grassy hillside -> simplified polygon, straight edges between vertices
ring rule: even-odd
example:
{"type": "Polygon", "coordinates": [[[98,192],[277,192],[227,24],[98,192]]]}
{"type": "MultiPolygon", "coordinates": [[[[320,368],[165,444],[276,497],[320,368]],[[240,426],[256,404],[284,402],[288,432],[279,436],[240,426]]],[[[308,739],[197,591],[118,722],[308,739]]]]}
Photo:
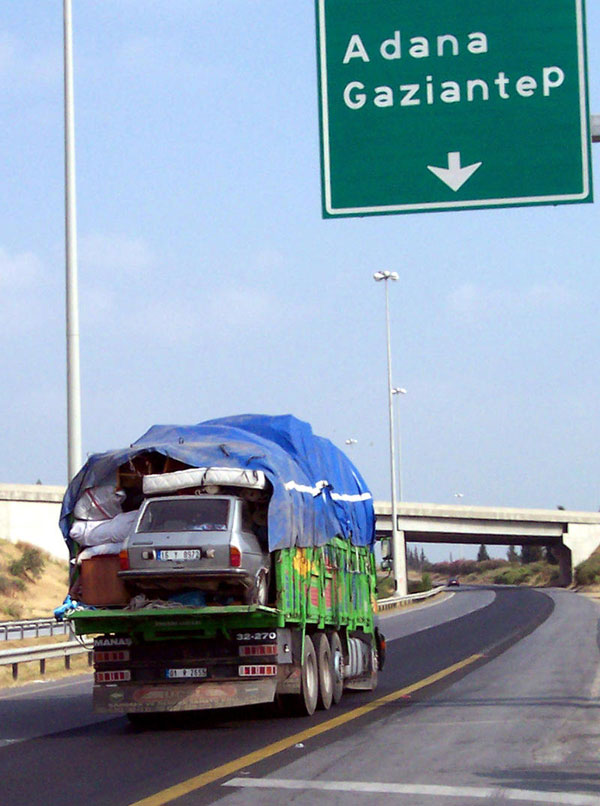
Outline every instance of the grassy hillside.
{"type": "Polygon", "coordinates": [[[5,540],[0,540],[0,620],[52,617],[54,609],[64,600],[67,591],[68,579],[68,563],[55,559],[45,552],[26,543],[13,544],[5,540]]]}
{"type": "Polygon", "coordinates": [[[584,562],[577,566],[575,573],[575,579],[577,584],[586,588],[596,589],[600,588],[600,549],[595,552],[584,562]]]}
{"type": "MultiPolygon", "coordinates": [[[[504,560],[496,559],[480,562],[460,559],[449,563],[428,563],[424,572],[408,570],[409,594],[432,587],[445,586],[451,577],[457,577],[461,584],[472,584],[521,585],[541,587],[556,585],[558,580],[558,566],[542,561],[527,564],[513,563],[504,560]]],[[[380,597],[391,596],[393,592],[393,579],[391,574],[378,573],[378,591],[380,597]]],[[[600,572],[600,554],[598,560],[598,567],[600,572]]]]}
{"type": "Polygon", "coordinates": [[[535,562],[523,564],[519,562],[512,563],[501,559],[490,559],[480,562],[473,560],[457,560],[453,562],[432,564],[428,566],[434,584],[446,584],[450,577],[458,577],[462,584],[497,584],[536,586],[548,586],[557,585],[559,573],[558,566],[542,560],[535,562]]]}

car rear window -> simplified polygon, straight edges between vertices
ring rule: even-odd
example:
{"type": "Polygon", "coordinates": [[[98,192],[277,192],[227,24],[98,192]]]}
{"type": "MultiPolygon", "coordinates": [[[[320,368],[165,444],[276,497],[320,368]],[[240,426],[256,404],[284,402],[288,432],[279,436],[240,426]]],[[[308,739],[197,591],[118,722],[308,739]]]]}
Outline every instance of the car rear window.
{"type": "Polygon", "coordinates": [[[149,503],[137,528],[137,532],[226,531],[228,522],[229,500],[215,500],[198,497],[193,499],[167,500],[157,500],[149,503]]]}

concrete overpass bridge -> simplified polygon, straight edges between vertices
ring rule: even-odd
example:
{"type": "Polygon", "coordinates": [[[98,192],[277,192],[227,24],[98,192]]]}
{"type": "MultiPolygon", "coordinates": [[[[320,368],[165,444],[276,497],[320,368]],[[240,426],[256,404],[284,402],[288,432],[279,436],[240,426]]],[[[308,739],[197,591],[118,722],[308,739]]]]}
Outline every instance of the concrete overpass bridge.
{"type": "MultiPolygon", "coordinates": [[[[398,530],[402,532],[406,542],[463,544],[510,545],[533,545],[550,547],[559,563],[560,584],[567,585],[572,581],[574,568],[592,554],[600,545],[600,513],[557,510],[542,510],[433,504],[405,503],[397,503],[398,530]]],[[[375,502],[377,538],[391,537],[392,514],[390,502],[375,502]]]]}
{"type": "MultiPolygon", "coordinates": [[[[559,562],[561,584],[570,584],[574,567],[590,556],[600,545],[600,513],[431,504],[400,502],[398,506],[398,529],[402,531],[407,542],[503,545],[530,545],[551,546],[559,562]]],[[[22,540],[38,545],[57,557],[68,559],[66,547],[58,526],[58,518],[65,487],[44,485],[0,484],[0,537],[15,542],[22,540]]],[[[383,501],[375,502],[377,534],[379,538],[391,535],[391,503],[383,501]]]]}

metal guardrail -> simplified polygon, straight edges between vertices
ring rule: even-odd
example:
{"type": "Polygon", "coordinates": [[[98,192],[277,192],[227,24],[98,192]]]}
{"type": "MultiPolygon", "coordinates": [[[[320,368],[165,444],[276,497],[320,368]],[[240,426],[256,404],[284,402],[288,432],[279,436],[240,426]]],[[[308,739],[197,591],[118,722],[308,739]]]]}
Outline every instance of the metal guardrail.
{"type": "Polygon", "coordinates": [[[88,653],[88,666],[92,666],[93,649],[85,647],[78,641],[67,642],[20,648],[0,651],[0,666],[12,665],[12,674],[13,680],[18,680],[19,664],[34,661],[38,661],[40,665],[40,674],[44,676],[46,669],[46,660],[58,657],[64,657],[65,669],[70,669],[70,660],[73,655],[88,653]]]}
{"type": "Polygon", "coordinates": [[[66,622],[58,622],[53,618],[46,618],[44,619],[21,620],[4,622],[0,622],[0,640],[22,640],[26,637],[40,637],[40,630],[51,636],[57,634],[67,634],[69,626],[66,622]],[[25,635],[26,631],[29,635],[25,635]]]}
{"type": "Polygon", "coordinates": [[[404,596],[394,596],[378,600],[378,609],[379,611],[391,609],[408,605],[415,601],[417,601],[429,598],[438,594],[445,590],[445,587],[437,587],[427,591],[411,594],[404,596]]]}

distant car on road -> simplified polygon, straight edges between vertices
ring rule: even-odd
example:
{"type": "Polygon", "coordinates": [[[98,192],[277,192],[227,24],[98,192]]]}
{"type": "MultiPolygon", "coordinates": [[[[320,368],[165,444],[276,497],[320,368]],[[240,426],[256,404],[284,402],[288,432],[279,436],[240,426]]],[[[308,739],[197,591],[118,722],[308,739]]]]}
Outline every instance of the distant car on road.
{"type": "Polygon", "coordinates": [[[458,577],[451,577],[448,581],[447,586],[450,587],[458,587],[460,584],[458,577]]]}

